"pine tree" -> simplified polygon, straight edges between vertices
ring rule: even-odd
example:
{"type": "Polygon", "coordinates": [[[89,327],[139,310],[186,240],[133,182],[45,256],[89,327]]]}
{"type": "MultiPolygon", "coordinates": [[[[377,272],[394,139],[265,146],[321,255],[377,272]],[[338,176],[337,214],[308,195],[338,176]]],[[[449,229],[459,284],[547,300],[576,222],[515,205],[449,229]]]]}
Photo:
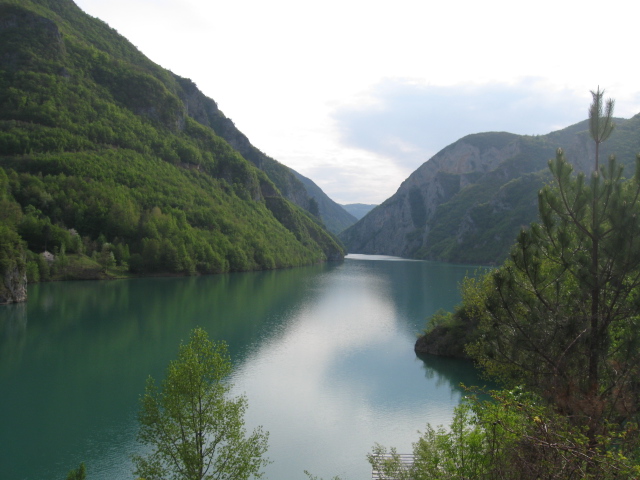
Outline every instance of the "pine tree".
{"type": "MultiPolygon", "coordinates": [[[[575,174],[559,148],[556,158],[548,162],[556,186],[546,186],[539,194],[540,222],[521,232],[507,262],[488,277],[483,304],[482,339],[469,349],[477,360],[493,373],[512,384],[525,384],[537,392],[559,411],[584,426],[591,446],[596,448],[598,436],[613,425],[620,427],[637,414],[640,403],[640,384],[637,380],[640,362],[639,336],[640,318],[640,154],[636,160],[636,175],[627,182],[622,175],[622,168],[612,156],[605,168],[598,166],[587,183],[584,174],[575,174]]],[[[607,101],[606,114],[602,114],[602,91],[593,93],[590,115],[591,132],[598,153],[599,145],[612,133],[613,101],[607,101]]]]}
{"type": "Polygon", "coordinates": [[[614,129],[613,116],[613,112],[615,103],[613,99],[608,99],[603,107],[603,102],[604,90],[601,92],[598,86],[597,92],[591,91],[593,102],[589,109],[589,128],[590,134],[595,143],[596,148],[595,161],[595,167],[594,171],[598,173],[599,167],[599,148],[600,144],[608,139],[614,129]]]}
{"type": "Polygon", "coordinates": [[[248,403],[244,396],[228,398],[232,385],[226,380],[232,369],[225,343],[212,343],[204,330],[197,328],[192,333],[189,343],[180,347],[178,359],[170,363],[160,391],[151,376],[148,381],[139,416],[140,426],[138,437],[141,442],[151,448],[151,452],[144,456],[137,455],[133,457],[136,475],[141,478],[153,479],[218,480],[245,480],[253,476],[257,478],[262,477],[261,468],[270,462],[263,456],[267,449],[268,434],[258,427],[247,437],[244,428],[244,415],[248,403]]]}

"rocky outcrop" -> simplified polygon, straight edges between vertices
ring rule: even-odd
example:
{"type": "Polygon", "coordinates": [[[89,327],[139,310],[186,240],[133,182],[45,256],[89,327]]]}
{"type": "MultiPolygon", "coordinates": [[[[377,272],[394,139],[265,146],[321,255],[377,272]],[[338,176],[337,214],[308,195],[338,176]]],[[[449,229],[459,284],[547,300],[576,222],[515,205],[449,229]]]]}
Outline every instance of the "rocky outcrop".
{"type": "Polygon", "coordinates": [[[343,207],[332,200],[311,180],[292,170],[294,174],[303,184],[307,192],[315,202],[317,206],[317,212],[310,211],[321,218],[329,231],[337,235],[344,230],[354,224],[358,220],[353,215],[346,211],[343,207]]]}
{"type": "Polygon", "coordinates": [[[401,185],[396,194],[374,209],[356,224],[340,235],[349,252],[356,253],[381,254],[415,258],[423,248],[427,246],[433,220],[439,207],[451,200],[462,191],[495,169],[509,158],[514,158],[520,153],[521,147],[518,136],[506,133],[488,134],[492,141],[480,141],[479,135],[466,137],[446,148],[420,167],[401,185]]]}
{"type": "Polygon", "coordinates": [[[464,337],[460,337],[456,335],[457,332],[444,328],[437,327],[429,333],[419,336],[415,343],[414,350],[416,354],[427,354],[447,357],[462,358],[470,358],[465,351],[464,337]]]}
{"type": "MultiPolygon", "coordinates": [[[[557,148],[562,148],[576,171],[589,172],[593,169],[594,148],[587,129],[587,122],[583,121],[568,128],[540,136],[517,135],[503,132],[493,132],[470,135],[459,140],[441,151],[421,166],[406,179],[396,193],[339,236],[350,253],[378,254],[472,264],[498,264],[504,260],[520,229],[538,219],[537,192],[549,180],[548,160],[555,157],[557,148]]],[[[640,128],[640,114],[629,120],[616,119],[616,128],[601,152],[601,158],[606,158],[611,153],[615,153],[621,163],[626,164],[630,175],[634,168],[632,163],[640,146],[638,135],[640,128]]]]}
{"type": "Polygon", "coordinates": [[[8,70],[13,70],[29,64],[33,61],[33,50],[37,51],[43,56],[51,60],[63,58],[66,54],[66,50],[62,35],[55,22],[16,5],[1,5],[0,10],[0,66],[8,70]]]}
{"type": "Polygon", "coordinates": [[[23,302],[27,301],[27,279],[25,263],[23,259],[19,261],[10,262],[9,266],[0,271],[1,279],[2,281],[0,285],[0,304],[5,304],[23,302]]]}

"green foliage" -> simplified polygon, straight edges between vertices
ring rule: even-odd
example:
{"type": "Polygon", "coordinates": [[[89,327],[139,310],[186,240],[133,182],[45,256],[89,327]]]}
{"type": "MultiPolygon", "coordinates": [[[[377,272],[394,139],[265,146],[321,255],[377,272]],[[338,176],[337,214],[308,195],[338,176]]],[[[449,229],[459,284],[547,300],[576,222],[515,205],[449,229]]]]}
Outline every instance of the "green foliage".
{"type": "Polygon", "coordinates": [[[425,201],[421,192],[418,187],[413,187],[409,192],[408,198],[409,202],[412,221],[415,228],[423,228],[426,224],[427,218],[427,214],[426,210],[425,201]]]}
{"type": "MultiPolygon", "coordinates": [[[[444,260],[457,263],[487,264],[499,264],[504,260],[515,237],[523,225],[527,225],[536,218],[537,212],[535,199],[537,192],[548,178],[548,174],[542,171],[543,160],[554,154],[550,141],[525,136],[519,142],[520,152],[502,165],[501,169],[483,174],[478,172],[465,179],[469,184],[439,205],[428,223],[428,235],[424,246],[413,254],[417,258],[444,260]],[[505,171],[514,178],[505,182],[505,171]]],[[[510,133],[503,140],[515,138],[510,133]]],[[[495,140],[499,144],[501,139],[499,135],[495,140]]],[[[494,136],[487,134],[489,139],[494,136]]]]}
{"type": "Polygon", "coordinates": [[[66,478],[66,480],[86,480],[86,468],[84,462],[82,462],[77,469],[74,469],[70,470],[66,478]]]}
{"type": "Polygon", "coordinates": [[[103,268],[103,271],[106,272],[110,268],[116,267],[116,261],[115,256],[113,252],[113,246],[110,244],[105,242],[102,247],[100,254],[98,256],[97,260],[103,268]]]}
{"type": "MultiPolygon", "coordinates": [[[[203,96],[190,81],[179,78],[149,61],[121,36],[100,21],[84,14],[70,1],[1,0],[0,20],[5,26],[0,33],[0,165],[0,221],[19,234],[32,252],[65,248],[66,252],[91,254],[106,241],[114,245],[112,252],[118,265],[129,265],[129,256],[134,255],[131,269],[137,273],[212,273],[285,267],[318,262],[345,252],[330,235],[304,214],[287,229],[266,206],[264,195],[283,198],[271,180],[235,150],[211,128],[217,122],[227,121],[212,101],[203,96]],[[195,98],[206,105],[211,118],[191,117],[195,98]],[[308,236],[312,230],[318,241],[303,244],[296,239],[308,236]],[[102,234],[106,240],[93,245],[102,234]]],[[[301,210],[290,204],[291,211],[301,210]]]]}
{"type": "Polygon", "coordinates": [[[143,456],[134,456],[135,476],[158,479],[179,478],[192,480],[217,479],[243,480],[253,476],[259,478],[263,474],[259,471],[269,462],[263,456],[267,449],[268,434],[259,427],[246,437],[243,418],[247,407],[247,401],[244,396],[229,398],[232,385],[227,380],[232,370],[225,343],[212,343],[203,329],[194,329],[188,344],[180,346],[178,358],[170,363],[161,390],[157,388],[153,379],[149,378],[144,396],[141,400],[139,441],[153,449],[150,454],[143,456]]]}
{"type": "Polygon", "coordinates": [[[508,261],[491,274],[492,289],[485,299],[485,315],[481,325],[482,339],[471,349],[474,355],[488,371],[508,382],[525,383],[539,392],[559,409],[578,418],[586,418],[592,435],[602,430],[604,423],[629,421],[637,412],[639,388],[637,382],[639,355],[638,323],[640,274],[640,231],[639,216],[640,172],[629,182],[623,182],[621,172],[614,159],[586,184],[583,175],[571,176],[572,170],[560,151],[550,166],[558,185],[557,189],[545,188],[540,193],[541,223],[522,231],[508,261]]]}
{"type": "Polygon", "coordinates": [[[614,129],[613,115],[614,101],[610,99],[606,101],[606,106],[603,105],[604,90],[602,91],[598,88],[596,92],[591,91],[593,102],[590,107],[589,112],[589,132],[596,145],[595,171],[599,170],[599,148],[600,144],[609,138],[614,129]]]}
{"type": "MultiPolygon", "coordinates": [[[[507,261],[484,278],[481,285],[453,314],[439,314],[440,323],[428,335],[432,334],[441,326],[454,327],[457,320],[476,332],[476,340],[467,346],[467,351],[487,372],[509,386],[524,385],[534,400],[515,403],[533,422],[521,416],[509,431],[516,434],[516,443],[508,448],[518,456],[510,459],[522,475],[532,470],[535,478],[637,478],[640,441],[637,430],[640,401],[640,316],[640,155],[636,156],[636,173],[628,181],[622,176],[623,168],[613,156],[587,179],[584,173],[575,173],[559,148],[556,158],[548,162],[555,186],[545,186],[539,193],[539,222],[521,231],[507,261]],[[469,305],[473,307],[472,315],[461,315],[469,305]]],[[[613,127],[604,121],[605,126],[591,132],[597,147],[611,132],[613,127]]],[[[601,115],[599,90],[591,109],[592,115],[601,115]]],[[[517,478],[502,472],[500,476],[486,478],[517,478]]],[[[475,415],[481,420],[487,411],[476,411],[475,415]]],[[[446,452],[444,457],[451,459],[453,452],[446,452]]],[[[612,106],[611,102],[607,114],[610,121],[612,106]]],[[[437,443],[433,436],[428,439],[431,444],[437,443]]]]}
{"type": "MultiPolygon", "coordinates": [[[[322,479],[312,474],[306,470],[304,472],[307,476],[309,480],[322,480],[322,479]]],[[[330,479],[332,480],[341,480],[341,477],[337,476],[335,476],[330,479]]]]}
{"type": "Polygon", "coordinates": [[[478,326],[483,313],[483,302],[489,285],[487,276],[481,275],[472,277],[466,277],[460,287],[462,302],[454,308],[453,312],[447,312],[441,309],[429,318],[425,329],[416,344],[415,351],[451,357],[468,358],[465,347],[478,339],[478,326]]]}
{"type": "Polygon", "coordinates": [[[484,151],[491,148],[496,148],[500,149],[515,141],[518,137],[517,135],[506,132],[486,132],[484,133],[480,133],[468,135],[465,139],[467,141],[472,145],[479,149],[484,151]]]}
{"type": "Polygon", "coordinates": [[[490,401],[469,397],[456,408],[449,428],[428,426],[415,444],[411,456],[400,455],[396,449],[375,445],[368,457],[374,471],[386,478],[400,480],[445,480],[462,479],[487,480],[570,479],[575,478],[596,480],[634,478],[640,473],[640,465],[636,459],[637,426],[629,424],[619,433],[602,440],[603,448],[593,451],[584,432],[550,409],[538,398],[515,388],[511,391],[492,391],[490,401]]]}
{"type": "Polygon", "coordinates": [[[26,262],[24,246],[17,233],[7,226],[0,223],[0,303],[10,302],[15,301],[13,291],[16,286],[21,283],[26,271],[26,262]]]}

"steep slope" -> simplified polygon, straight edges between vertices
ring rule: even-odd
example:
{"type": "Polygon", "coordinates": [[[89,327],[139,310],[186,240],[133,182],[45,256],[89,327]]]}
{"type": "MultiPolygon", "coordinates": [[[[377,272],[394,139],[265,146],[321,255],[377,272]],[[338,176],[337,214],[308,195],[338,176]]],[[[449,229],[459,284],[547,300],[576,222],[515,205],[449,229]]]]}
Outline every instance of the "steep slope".
{"type": "Polygon", "coordinates": [[[180,87],[178,94],[186,107],[188,115],[203,125],[212,128],[219,136],[223,138],[244,157],[265,173],[272,180],[283,196],[305,210],[319,217],[330,232],[336,234],[355,223],[356,219],[345,213],[343,209],[326,195],[314,182],[270,157],[251,144],[248,138],[235,127],[234,123],[221,112],[215,102],[200,92],[191,80],[174,76],[180,87]]]}
{"type": "Polygon", "coordinates": [[[313,199],[311,213],[316,209],[323,220],[328,230],[335,234],[338,234],[355,223],[357,219],[338,204],[332,200],[311,180],[294,171],[293,172],[297,179],[304,185],[306,190],[313,199]]]}
{"type": "MultiPolygon", "coordinates": [[[[416,170],[400,187],[394,195],[340,235],[349,252],[394,255],[412,258],[432,259],[460,263],[490,264],[502,261],[520,228],[527,225],[537,217],[537,192],[547,179],[547,161],[554,156],[557,148],[562,148],[577,170],[589,169],[593,162],[594,152],[584,121],[563,130],[542,136],[523,136],[501,132],[494,132],[470,135],[445,148],[416,170]]],[[[631,163],[640,149],[640,115],[629,120],[617,119],[617,128],[605,147],[605,155],[615,152],[622,163],[631,163]]]]}
{"type": "Polygon", "coordinates": [[[304,190],[290,170],[265,156],[262,160],[253,146],[230,145],[218,131],[233,130],[214,102],[200,93],[193,83],[155,65],[106,24],[83,13],[71,0],[0,0],[0,175],[4,207],[0,224],[21,236],[30,251],[26,270],[43,273],[42,263],[30,254],[46,250],[89,254],[109,265],[109,255],[138,272],[215,272],[283,267],[341,258],[343,249],[318,219],[287,199],[310,203],[304,190]],[[279,171],[293,178],[286,198],[281,191],[288,183],[279,179],[279,171]],[[251,162],[238,152],[244,149],[251,162]],[[262,161],[263,171],[254,166],[262,161]]]}

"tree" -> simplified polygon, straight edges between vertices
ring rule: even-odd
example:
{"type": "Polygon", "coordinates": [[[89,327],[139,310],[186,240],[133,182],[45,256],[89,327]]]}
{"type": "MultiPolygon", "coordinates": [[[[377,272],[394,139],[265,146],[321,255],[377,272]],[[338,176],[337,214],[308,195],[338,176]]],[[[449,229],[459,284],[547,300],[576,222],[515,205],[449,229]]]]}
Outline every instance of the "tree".
{"type": "Polygon", "coordinates": [[[309,201],[309,206],[308,210],[310,214],[316,217],[320,217],[319,205],[316,199],[310,196],[309,201]]]}
{"type": "Polygon", "coordinates": [[[84,462],[82,462],[77,469],[73,469],[69,471],[66,480],[85,480],[86,478],[86,468],[84,462]]]}
{"type": "Polygon", "coordinates": [[[188,344],[180,346],[178,358],[170,363],[160,391],[152,378],[148,379],[139,414],[140,429],[138,439],[153,450],[146,456],[133,456],[136,476],[147,479],[183,479],[187,480],[222,479],[242,480],[254,476],[258,478],[262,476],[261,469],[270,462],[263,456],[267,449],[268,434],[258,427],[247,437],[244,427],[244,416],[247,406],[246,396],[228,398],[232,385],[227,380],[232,368],[225,343],[212,343],[204,330],[197,328],[192,333],[188,344]]]}
{"type": "Polygon", "coordinates": [[[605,480],[638,478],[640,468],[634,455],[627,455],[628,439],[621,435],[612,435],[602,439],[609,447],[614,446],[618,454],[612,455],[606,449],[590,452],[588,438],[565,417],[556,413],[533,395],[519,388],[510,391],[492,392],[490,401],[468,396],[456,408],[449,428],[428,426],[415,444],[411,455],[401,455],[393,448],[376,445],[368,456],[375,478],[402,480],[510,480],[573,479],[605,480]]]}
{"type": "Polygon", "coordinates": [[[477,479],[600,479],[640,478],[638,419],[640,408],[640,154],[636,159],[635,177],[626,181],[613,156],[605,168],[598,166],[598,147],[612,132],[613,101],[607,103],[606,114],[602,115],[602,91],[596,90],[590,110],[591,135],[596,145],[596,169],[587,183],[584,174],[576,175],[560,149],[549,165],[556,185],[543,188],[539,195],[540,222],[521,232],[504,265],[475,281],[468,280],[462,285],[463,301],[452,314],[436,314],[431,321],[431,328],[453,331],[472,330],[462,338],[478,338],[466,349],[484,369],[512,389],[492,393],[491,401],[468,400],[457,408],[450,430],[429,427],[414,446],[412,461],[407,463],[395,450],[376,445],[368,458],[374,469],[387,478],[420,480],[472,478],[477,479]]]}
{"type": "Polygon", "coordinates": [[[590,134],[595,143],[596,148],[595,161],[595,171],[599,171],[599,148],[600,144],[608,139],[614,129],[613,116],[613,112],[615,103],[613,99],[608,99],[604,108],[603,103],[604,90],[602,91],[598,88],[596,92],[591,91],[593,102],[589,109],[589,128],[590,134]]]}
{"type": "MultiPolygon", "coordinates": [[[[548,163],[555,182],[555,188],[547,186],[539,194],[540,222],[521,232],[507,262],[489,276],[481,323],[482,337],[469,351],[490,372],[513,384],[524,384],[538,393],[561,413],[585,428],[593,452],[601,443],[599,436],[608,432],[631,427],[640,407],[640,336],[640,177],[640,154],[636,160],[636,173],[628,182],[622,176],[622,168],[612,156],[606,167],[599,167],[586,183],[584,174],[575,174],[559,148],[556,158],[548,163]]],[[[602,92],[598,89],[590,110],[591,133],[597,148],[612,132],[613,101],[607,102],[606,117],[602,118],[602,92]]]]}
{"type": "Polygon", "coordinates": [[[104,241],[100,252],[97,256],[97,261],[102,267],[103,273],[107,273],[107,270],[116,266],[116,262],[115,257],[113,251],[113,245],[104,241]]]}

